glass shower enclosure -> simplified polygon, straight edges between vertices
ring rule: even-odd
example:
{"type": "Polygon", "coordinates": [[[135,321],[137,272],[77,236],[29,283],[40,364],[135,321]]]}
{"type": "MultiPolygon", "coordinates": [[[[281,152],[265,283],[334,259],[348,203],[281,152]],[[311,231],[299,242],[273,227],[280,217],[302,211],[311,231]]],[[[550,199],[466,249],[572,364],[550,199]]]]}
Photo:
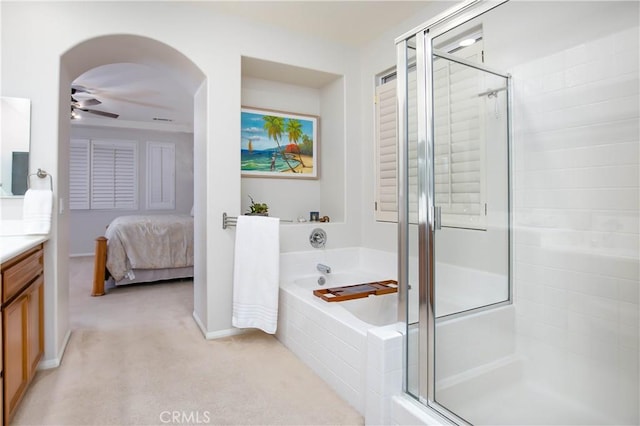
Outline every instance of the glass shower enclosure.
{"type": "MultiPolygon", "coordinates": [[[[457,424],[638,424],[638,113],[638,69],[628,66],[623,77],[600,77],[598,82],[585,81],[594,73],[585,66],[575,68],[576,37],[560,38],[550,48],[519,30],[518,25],[540,16],[550,21],[548,27],[575,17],[575,11],[555,3],[466,1],[396,40],[399,156],[399,280],[403,291],[401,319],[406,322],[405,391],[423,404],[457,424]],[[607,185],[598,185],[592,174],[616,183],[635,203],[609,196],[610,207],[599,207],[597,200],[573,201],[573,197],[598,196],[607,185]],[[606,142],[614,150],[636,155],[632,158],[603,159],[597,156],[606,142]],[[596,100],[615,110],[599,121],[589,109],[596,100]],[[603,240],[621,242],[602,252],[603,240]],[[590,308],[607,306],[607,312],[594,314],[590,308]],[[614,180],[604,176],[623,166],[614,180]],[[614,232],[603,236],[606,221],[614,232]],[[613,349],[595,349],[603,341],[613,349]],[[598,247],[584,243],[598,238],[598,247]],[[602,138],[613,131],[615,141],[602,138]],[[596,131],[601,139],[586,134],[596,131]]],[[[631,20],[619,28],[611,21],[612,38],[637,48],[638,23],[631,20]]],[[[586,34],[590,19],[606,5],[593,3],[584,7],[584,24],[576,23],[576,34],[586,34]]],[[[621,3],[615,6],[620,17],[638,7],[621,3]]],[[[595,34],[580,43],[605,44],[595,34]]],[[[622,58],[622,50],[611,43],[612,58],[622,58]]]]}

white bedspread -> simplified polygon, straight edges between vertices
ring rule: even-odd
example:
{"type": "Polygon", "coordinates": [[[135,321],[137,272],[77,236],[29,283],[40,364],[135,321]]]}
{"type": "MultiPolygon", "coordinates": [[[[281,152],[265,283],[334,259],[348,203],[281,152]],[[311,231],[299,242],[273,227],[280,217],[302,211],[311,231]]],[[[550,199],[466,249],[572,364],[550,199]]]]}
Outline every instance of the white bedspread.
{"type": "Polygon", "coordinates": [[[105,236],[108,240],[107,253],[107,268],[114,279],[118,281],[125,277],[131,269],[154,269],[173,268],[193,266],[193,217],[186,215],[138,215],[136,216],[122,216],[114,219],[107,229],[105,236]]]}

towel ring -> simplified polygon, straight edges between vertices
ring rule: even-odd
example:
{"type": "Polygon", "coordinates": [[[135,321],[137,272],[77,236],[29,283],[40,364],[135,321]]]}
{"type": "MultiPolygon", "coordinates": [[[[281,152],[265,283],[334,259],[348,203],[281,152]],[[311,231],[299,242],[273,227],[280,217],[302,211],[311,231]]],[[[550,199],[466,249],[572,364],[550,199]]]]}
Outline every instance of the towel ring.
{"type": "Polygon", "coordinates": [[[27,188],[30,188],[30,180],[32,176],[36,176],[41,179],[43,179],[47,177],[49,178],[50,188],[52,192],[53,190],[53,183],[52,176],[48,173],[42,169],[38,168],[37,172],[29,175],[27,177],[27,188]]]}

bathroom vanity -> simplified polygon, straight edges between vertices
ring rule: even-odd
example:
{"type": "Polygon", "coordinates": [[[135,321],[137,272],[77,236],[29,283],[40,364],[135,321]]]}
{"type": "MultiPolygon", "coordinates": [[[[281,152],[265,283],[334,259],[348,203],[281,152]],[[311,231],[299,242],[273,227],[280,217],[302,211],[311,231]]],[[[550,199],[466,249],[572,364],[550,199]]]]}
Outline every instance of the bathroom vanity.
{"type": "Polygon", "coordinates": [[[38,364],[44,353],[44,328],[43,324],[44,294],[44,243],[48,237],[42,236],[0,236],[0,299],[2,303],[0,322],[2,326],[2,337],[0,344],[2,359],[0,374],[0,380],[3,402],[0,406],[0,414],[3,425],[8,425],[37,369],[38,364]]]}

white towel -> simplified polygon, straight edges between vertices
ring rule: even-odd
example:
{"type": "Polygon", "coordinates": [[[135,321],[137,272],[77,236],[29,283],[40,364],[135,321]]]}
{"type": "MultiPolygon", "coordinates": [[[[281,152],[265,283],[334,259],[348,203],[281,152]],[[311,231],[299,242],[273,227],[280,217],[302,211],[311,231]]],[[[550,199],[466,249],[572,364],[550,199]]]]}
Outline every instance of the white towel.
{"type": "Polygon", "coordinates": [[[238,216],[236,225],[232,324],[239,328],[257,328],[271,334],[275,334],[277,326],[279,279],[279,219],[261,216],[245,216],[238,216]]]}
{"type": "Polygon", "coordinates": [[[51,220],[53,201],[53,194],[51,190],[41,189],[28,189],[24,195],[23,208],[23,219],[24,233],[29,235],[32,234],[49,234],[51,224],[51,220]]]}

